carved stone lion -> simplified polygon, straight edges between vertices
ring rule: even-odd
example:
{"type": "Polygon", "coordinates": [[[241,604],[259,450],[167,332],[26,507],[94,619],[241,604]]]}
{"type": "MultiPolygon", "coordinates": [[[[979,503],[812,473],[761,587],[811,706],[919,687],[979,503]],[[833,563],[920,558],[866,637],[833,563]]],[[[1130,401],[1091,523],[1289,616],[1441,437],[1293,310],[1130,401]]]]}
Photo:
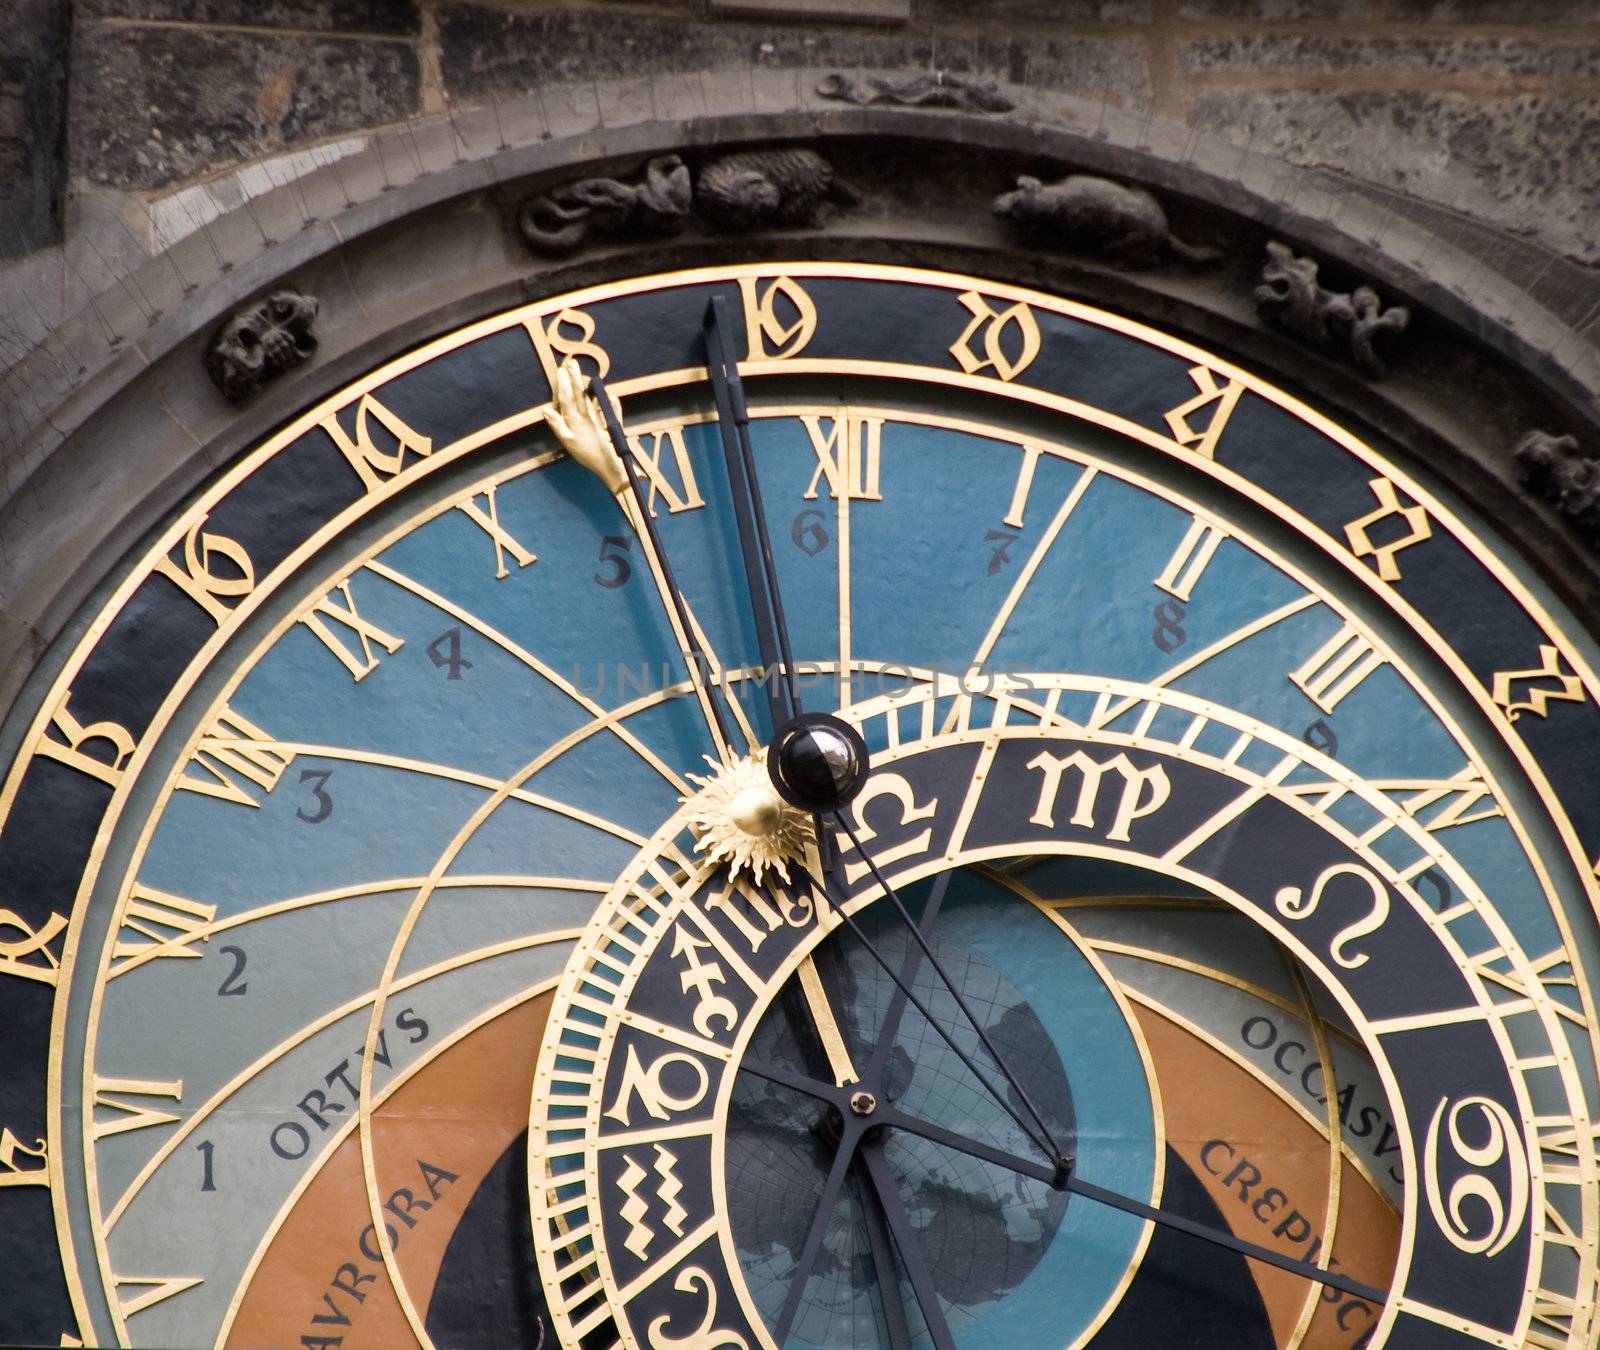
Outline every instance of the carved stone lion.
{"type": "Polygon", "coordinates": [[[1172,234],[1165,211],[1149,192],[1095,176],[1075,174],[1048,185],[1033,176],[1019,176],[1016,188],[995,198],[993,211],[1043,243],[1093,251],[1130,266],[1154,266],[1169,254],[1191,263],[1206,263],[1220,256],[1217,250],[1189,244],[1172,234]]]}
{"type": "Polygon", "coordinates": [[[318,346],[311,328],[320,308],[317,298],[286,288],[272,292],[260,301],[236,310],[214,334],[203,357],[206,370],[215,385],[229,401],[241,401],[271,380],[305,361],[318,346]]]}
{"type": "Polygon", "coordinates": [[[858,203],[859,196],[822,155],[808,149],[780,149],[732,154],[710,162],[700,172],[695,187],[695,209],[714,227],[731,230],[767,225],[816,226],[826,208],[844,208],[858,203]]]}

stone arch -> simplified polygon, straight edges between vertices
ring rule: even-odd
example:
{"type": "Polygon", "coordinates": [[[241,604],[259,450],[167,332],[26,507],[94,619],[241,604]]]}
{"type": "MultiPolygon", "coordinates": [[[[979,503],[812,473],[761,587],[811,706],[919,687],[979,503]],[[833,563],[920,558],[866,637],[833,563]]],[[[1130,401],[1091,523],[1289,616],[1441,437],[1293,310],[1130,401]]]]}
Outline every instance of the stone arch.
{"type": "Polygon", "coordinates": [[[855,106],[816,92],[833,71],[772,70],[729,85],[664,74],[622,85],[557,87],[470,113],[428,118],[375,135],[359,153],[317,164],[198,228],[123,275],[50,332],[3,377],[3,396],[11,410],[0,495],[0,701],[11,702],[28,673],[128,549],[209,475],[296,410],[382,359],[472,318],[519,301],[611,277],[720,260],[801,256],[918,262],[1056,289],[1199,338],[1388,436],[1515,537],[1555,589],[1590,618],[1600,571],[1575,534],[1519,488],[1513,445],[1534,429],[1600,446],[1600,355],[1581,334],[1473,256],[1315,175],[1155,119],[1123,116],[1094,101],[1000,89],[1012,111],[855,106]],[[858,206],[811,223],[728,228],[693,214],[677,235],[613,234],[557,258],[531,250],[515,226],[520,205],[578,178],[636,180],[653,157],[678,154],[694,177],[730,153],[800,147],[821,155],[860,192],[858,206]],[[1023,174],[1049,183],[1077,172],[1151,193],[1177,235],[1217,254],[1197,267],[1168,251],[1133,259],[1084,230],[1023,232],[993,209],[1023,174]],[[1320,283],[1337,295],[1370,285],[1383,307],[1404,306],[1412,321],[1388,348],[1388,373],[1377,381],[1354,364],[1348,342],[1310,343],[1256,304],[1269,241],[1320,263],[1320,283]],[[285,285],[317,298],[314,355],[255,395],[230,403],[207,377],[203,352],[227,316],[285,285]]]}

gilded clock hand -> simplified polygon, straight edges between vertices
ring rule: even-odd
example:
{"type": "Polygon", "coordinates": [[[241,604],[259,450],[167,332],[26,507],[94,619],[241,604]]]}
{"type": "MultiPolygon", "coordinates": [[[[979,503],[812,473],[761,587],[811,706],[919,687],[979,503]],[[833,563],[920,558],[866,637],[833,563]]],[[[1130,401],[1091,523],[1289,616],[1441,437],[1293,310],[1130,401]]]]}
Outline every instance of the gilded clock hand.
{"type": "MultiPolygon", "coordinates": [[[[1105,1205],[1235,1251],[1251,1258],[1381,1305],[1388,1298],[1383,1290],[1233,1236],[1231,1232],[1206,1225],[1083,1180],[1068,1167],[1056,1169],[988,1145],[880,1102],[870,1112],[873,1122],[885,1129],[899,1129],[957,1151],[1105,1205]]],[[[851,1095],[826,1082],[746,1056],[740,1069],[810,1096],[842,1112],[852,1111],[851,1095]]]]}
{"type": "Polygon", "coordinates": [[[836,1084],[844,1086],[860,1081],[860,1075],[855,1066],[832,1006],[824,979],[814,956],[808,955],[801,962],[796,972],[804,998],[836,1084]]]}
{"type": "Polygon", "coordinates": [[[546,421],[569,454],[598,477],[617,499],[642,545],[720,760],[728,764],[735,757],[734,742],[722,709],[704,677],[720,668],[705,649],[671,569],[643,497],[615,403],[598,374],[587,379],[571,357],[558,368],[546,421]]]}
{"type": "MultiPolygon", "coordinates": [[[[585,379],[571,358],[558,369],[548,423],[573,458],[593,472],[618,499],[646,553],[719,756],[725,766],[734,760],[733,741],[716,694],[705,685],[703,674],[719,669],[700,639],[646,506],[616,407],[598,374],[587,381],[592,398],[585,395],[585,379]]],[[[799,969],[802,991],[838,1083],[854,1082],[858,1078],[819,973],[808,956],[799,969]]],[[[751,559],[747,551],[746,564],[761,633],[771,633],[770,612],[757,601],[751,559]]],[[[746,444],[742,461],[730,450],[730,474],[743,474],[749,450],[746,444]]],[[[748,534],[749,503],[740,516],[741,536],[748,534]]],[[[788,691],[793,694],[792,662],[785,664],[788,691]]],[[[719,690],[731,713],[735,709],[725,684],[719,690]]],[[[774,579],[773,593],[780,633],[782,620],[774,579]]],[[[719,386],[719,408],[727,403],[726,386],[719,386]]],[[[732,425],[730,411],[723,419],[725,437],[732,425]]],[[[779,687],[768,679],[769,698],[779,687]]],[[[788,653],[787,633],[782,636],[782,651],[788,653]]],[[[743,494],[735,490],[736,510],[743,494]]],[[[741,390],[737,407],[744,410],[741,390]]],[[[797,697],[790,704],[798,711],[797,697]]]]}
{"type": "MultiPolygon", "coordinates": [[[[745,575],[760,650],[772,732],[777,733],[802,715],[794,662],[748,431],[748,411],[728,326],[725,297],[717,295],[709,302],[703,323],[708,369],[713,389],[745,575]]],[[[812,958],[807,957],[797,971],[802,992],[838,1084],[858,1082],[859,1076],[841,1034],[824,981],[812,958]]]]}

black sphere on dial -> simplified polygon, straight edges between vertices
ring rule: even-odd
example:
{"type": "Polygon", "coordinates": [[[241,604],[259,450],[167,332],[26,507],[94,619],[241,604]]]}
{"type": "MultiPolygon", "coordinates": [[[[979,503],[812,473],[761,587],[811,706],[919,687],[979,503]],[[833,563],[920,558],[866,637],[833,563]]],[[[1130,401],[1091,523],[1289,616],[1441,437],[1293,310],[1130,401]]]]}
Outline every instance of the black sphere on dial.
{"type": "Polygon", "coordinates": [[[768,756],[768,771],[778,791],[791,804],[813,812],[825,812],[837,809],[856,795],[865,780],[869,767],[867,748],[859,733],[845,722],[826,714],[807,714],[783,729],[774,741],[768,756]]]}

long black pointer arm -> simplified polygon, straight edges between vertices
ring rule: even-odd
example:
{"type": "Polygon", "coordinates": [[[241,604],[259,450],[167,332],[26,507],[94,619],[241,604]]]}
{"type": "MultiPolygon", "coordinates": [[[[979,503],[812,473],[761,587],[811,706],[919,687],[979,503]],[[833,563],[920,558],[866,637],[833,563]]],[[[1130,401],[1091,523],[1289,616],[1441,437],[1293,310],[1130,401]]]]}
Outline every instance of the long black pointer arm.
{"type": "Polygon", "coordinates": [[[764,677],[774,733],[800,715],[801,707],[793,659],[749,436],[748,411],[733,349],[726,298],[718,294],[708,303],[704,327],[708,369],[713,389],[746,579],[764,668],[764,677]]]}
{"type": "MultiPolygon", "coordinates": [[[[904,1131],[965,1154],[1074,1193],[1086,1199],[1175,1230],[1380,1305],[1388,1299],[1383,1290],[1240,1238],[1231,1233],[1147,1204],[1084,1180],[1070,1171],[1064,1177],[1032,1159],[1022,1158],[886,1105],[878,1108],[873,1117],[884,1129],[904,1131]]],[[[740,1064],[739,1069],[845,1110],[849,1090],[747,1056],[740,1064]]]]}

